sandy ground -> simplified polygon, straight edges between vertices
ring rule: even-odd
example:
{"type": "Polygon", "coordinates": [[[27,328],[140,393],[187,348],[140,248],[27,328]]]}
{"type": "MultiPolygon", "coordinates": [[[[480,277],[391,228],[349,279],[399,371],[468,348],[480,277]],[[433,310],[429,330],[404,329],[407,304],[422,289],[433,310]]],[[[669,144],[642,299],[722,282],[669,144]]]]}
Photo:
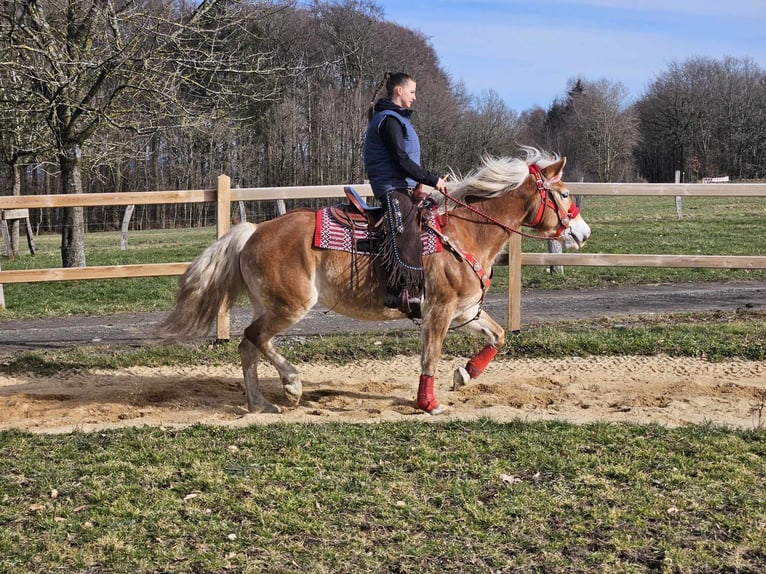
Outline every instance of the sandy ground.
{"type": "MultiPolygon", "coordinates": [[[[115,371],[84,370],[53,376],[0,376],[0,429],[16,428],[37,432],[94,431],[109,428],[143,425],[173,427],[201,423],[236,426],[282,422],[318,423],[331,422],[370,422],[420,419],[426,421],[488,417],[501,421],[551,419],[581,423],[599,421],[653,422],[671,426],[695,423],[711,423],[746,429],[766,427],[766,362],[731,361],[713,364],[700,359],[658,357],[598,357],[557,360],[495,360],[480,377],[459,390],[451,391],[452,371],[465,360],[444,361],[436,383],[437,398],[449,407],[448,413],[434,418],[415,409],[414,402],[419,375],[418,358],[402,357],[344,366],[321,364],[299,366],[304,385],[304,396],[298,407],[283,407],[283,414],[247,414],[238,367],[134,368],[115,371]]],[[[261,368],[262,381],[270,399],[281,404],[281,387],[274,369],[269,364],[261,368]]]]}

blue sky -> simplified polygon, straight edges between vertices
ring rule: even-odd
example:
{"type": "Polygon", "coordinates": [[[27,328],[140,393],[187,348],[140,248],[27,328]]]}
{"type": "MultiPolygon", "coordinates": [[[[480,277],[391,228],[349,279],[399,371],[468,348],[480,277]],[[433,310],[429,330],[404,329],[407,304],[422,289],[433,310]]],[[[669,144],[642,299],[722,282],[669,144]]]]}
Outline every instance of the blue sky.
{"type": "Polygon", "coordinates": [[[456,81],[463,81],[468,92],[476,96],[493,89],[513,109],[520,112],[536,106],[547,108],[555,99],[565,97],[567,80],[578,77],[591,81],[603,79],[622,83],[628,90],[627,103],[641,97],[654,79],[668,70],[669,64],[700,56],[721,59],[727,56],[749,58],[766,71],[766,0],[389,0],[380,0],[385,19],[422,32],[433,45],[443,69],[456,81]]]}

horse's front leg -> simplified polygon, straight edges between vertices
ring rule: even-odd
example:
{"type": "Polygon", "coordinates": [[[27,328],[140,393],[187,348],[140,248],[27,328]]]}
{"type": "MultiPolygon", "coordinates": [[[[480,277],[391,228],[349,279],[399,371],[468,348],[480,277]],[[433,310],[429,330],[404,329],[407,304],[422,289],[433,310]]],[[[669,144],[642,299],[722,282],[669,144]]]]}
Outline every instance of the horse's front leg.
{"type": "Polygon", "coordinates": [[[453,373],[453,390],[460,388],[473,378],[477,378],[481,374],[497,353],[499,347],[505,343],[505,330],[485,312],[481,310],[480,317],[464,326],[469,330],[483,336],[486,342],[484,347],[466,363],[465,367],[460,367],[453,373]]]}
{"type": "Polygon", "coordinates": [[[448,330],[453,311],[451,306],[443,305],[426,308],[421,333],[421,372],[417,396],[417,404],[418,408],[432,415],[436,415],[444,413],[446,409],[436,398],[434,390],[434,382],[437,366],[442,353],[442,346],[448,330]]]}

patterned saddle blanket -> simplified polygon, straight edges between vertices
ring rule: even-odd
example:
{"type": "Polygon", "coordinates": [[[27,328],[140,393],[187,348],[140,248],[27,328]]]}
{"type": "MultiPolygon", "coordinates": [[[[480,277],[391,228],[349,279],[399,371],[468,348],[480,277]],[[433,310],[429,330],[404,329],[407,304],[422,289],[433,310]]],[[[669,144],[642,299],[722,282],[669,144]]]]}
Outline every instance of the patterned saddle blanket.
{"type": "MultiPolygon", "coordinates": [[[[342,204],[332,206],[323,208],[316,211],[314,240],[313,245],[317,248],[349,252],[359,254],[374,254],[382,239],[381,224],[375,221],[382,215],[382,211],[369,210],[363,214],[352,205],[342,204]]],[[[421,234],[424,255],[436,253],[444,250],[440,237],[431,229],[426,226],[421,234]]],[[[438,229],[439,219],[435,218],[432,224],[438,229]]]]}

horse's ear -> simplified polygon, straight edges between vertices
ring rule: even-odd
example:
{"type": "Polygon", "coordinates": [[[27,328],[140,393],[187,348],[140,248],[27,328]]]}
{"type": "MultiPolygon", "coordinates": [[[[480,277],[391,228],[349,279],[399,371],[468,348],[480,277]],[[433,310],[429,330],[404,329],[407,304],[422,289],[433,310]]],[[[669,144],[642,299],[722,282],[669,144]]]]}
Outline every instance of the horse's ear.
{"type": "Polygon", "coordinates": [[[542,170],[543,174],[547,180],[552,181],[557,181],[561,179],[563,173],[563,169],[566,163],[566,156],[562,157],[562,158],[546,167],[542,170]]]}

